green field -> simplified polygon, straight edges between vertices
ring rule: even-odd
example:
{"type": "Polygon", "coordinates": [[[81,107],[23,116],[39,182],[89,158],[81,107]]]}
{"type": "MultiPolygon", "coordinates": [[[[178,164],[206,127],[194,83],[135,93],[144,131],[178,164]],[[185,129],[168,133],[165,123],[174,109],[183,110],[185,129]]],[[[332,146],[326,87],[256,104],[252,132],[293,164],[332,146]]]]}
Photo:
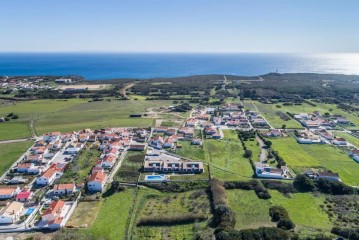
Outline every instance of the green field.
{"type": "Polygon", "coordinates": [[[277,112],[281,112],[285,114],[286,114],[286,110],[282,107],[283,108],[277,108],[276,105],[272,104],[265,104],[258,102],[253,103],[256,105],[259,111],[274,128],[280,128],[285,124],[287,128],[302,128],[301,124],[295,120],[291,118],[287,121],[282,120],[276,113],[277,112]]]}
{"type": "Polygon", "coordinates": [[[60,182],[65,183],[70,183],[72,182],[81,183],[85,181],[89,175],[93,166],[94,166],[96,162],[99,158],[101,154],[102,153],[95,148],[93,148],[86,146],[85,146],[83,150],[76,156],[74,158],[73,162],[71,162],[68,168],[60,178],[60,182]]]}
{"type": "Polygon", "coordinates": [[[274,150],[279,152],[279,154],[291,168],[298,172],[303,172],[307,168],[324,168],[338,173],[343,182],[350,185],[357,185],[359,177],[359,165],[346,154],[334,146],[326,144],[298,144],[293,137],[272,139],[271,140],[273,144],[272,147],[274,150]]]}
{"type": "Polygon", "coordinates": [[[263,200],[258,198],[254,191],[236,190],[227,190],[226,193],[227,193],[229,206],[231,210],[235,212],[236,220],[236,224],[235,228],[238,230],[250,228],[255,228],[267,226],[267,227],[276,226],[271,220],[269,214],[269,208],[271,204],[269,200],[263,200]]]}
{"type": "Polygon", "coordinates": [[[155,190],[147,189],[139,189],[139,193],[137,197],[137,201],[132,216],[131,222],[130,239],[176,239],[180,240],[185,239],[194,239],[195,235],[203,234],[204,231],[208,231],[206,221],[190,224],[181,224],[173,226],[137,226],[138,221],[143,217],[179,216],[192,213],[199,214],[203,214],[206,216],[210,217],[210,203],[205,190],[200,190],[181,193],[162,193],[155,190]]]}
{"type": "Polygon", "coordinates": [[[224,130],[224,139],[220,140],[206,140],[204,146],[205,151],[205,155],[208,159],[208,161],[211,165],[211,174],[216,177],[222,180],[232,180],[247,179],[252,177],[253,173],[249,160],[243,157],[244,151],[239,140],[235,131],[231,130],[224,130]]]}
{"type": "Polygon", "coordinates": [[[31,136],[31,132],[30,134],[28,123],[20,122],[3,122],[5,123],[0,123],[0,140],[6,140],[15,139],[26,138],[31,136]]]}
{"type": "Polygon", "coordinates": [[[137,182],[141,169],[142,168],[145,156],[144,152],[139,152],[135,151],[137,152],[128,152],[125,157],[122,163],[120,168],[116,174],[115,176],[115,180],[122,182],[137,182]]]}
{"type": "Polygon", "coordinates": [[[325,196],[323,195],[316,197],[311,193],[296,193],[289,196],[285,196],[277,191],[273,190],[270,191],[272,198],[267,200],[259,199],[253,191],[237,190],[227,190],[228,199],[230,208],[236,213],[236,229],[257,228],[261,226],[275,226],[275,223],[271,222],[269,211],[270,206],[276,205],[283,206],[288,211],[290,219],[296,224],[295,232],[306,235],[314,235],[320,232],[328,233],[333,226],[327,214],[320,206],[325,201],[325,196]]]}
{"type": "Polygon", "coordinates": [[[347,133],[343,132],[334,132],[334,135],[340,137],[344,138],[345,139],[350,143],[357,147],[358,149],[359,147],[359,138],[357,138],[347,133]]]}
{"type": "Polygon", "coordinates": [[[182,148],[177,148],[176,150],[176,154],[190,159],[197,160],[207,161],[205,155],[205,153],[202,146],[199,146],[191,145],[191,142],[187,141],[181,141],[177,143],[182,145],[182,148]]]}
{"type": "Polygon", "coordinates": [[[0,176],[5,173],[16,160],[23,154],[24,154],[29,147],[32,146],[33,142],[31,141],[25,141],[27,142],[8,143],[4,144],[0,144],[0,176]]]}
{"type": "Polygon", "coordinates": [[[279,205],[284,207],[288,211],[290,219],[296,224],[296,231],[298,231],[302,234],[318,233],[318,231],[329,232],[333,225],[330,221],[328,216],[325,211],[320,208],[320,205],[325,201],[324,195],[316,197],[311,193],[297,193],[293,194],[289,197],[287,197],[277,191],[270,191],[272,198],[269,200],[275,205],[279,205]]]}
{"type": "Polygon", "coordinates": [[[306,103],[302,103],[301,105],[286,106],[282,104],[264,104],[257,101],[252,102],[257,106],[259,110],[264,116],[274,127],[279,128],[284,124],[286,124],[287,128],[301,128],[301,126],[296,120],[292,119],[288,121],[283,121],[280,117],[275,114],[278,111],[285,112],[283,113],[289,112],[293,114],[304,113],[311,113],[315,111],[319,111],[323,114],[327,112],[331,114],[339,114],[345,117],[349,120],[356,125],[355,127],[343,126],[349,129],[359,129],[359,117],[355,116],[340,109],[339,110],[335,104],[313,103],[317,106],[312,106],[306,103]],[[280,108],[277,108],[276,105],[280,105],[280,108]]]}
{"type": "MultiPolygon", "coordinates": [[[[99,238],[99,239],[104,238],[113,240],[122,239],[125,234],[126,223],[129,216],[129,212],[131,207],[133,198],[134,190],[133,188],[127,188],[126,190],[119,193],[116,193],[102,200],[104,201],[100,209],[96,219],[93,224],[90,228],[83,231],[90,231],[93,236],[99,238]]],[[[88,209],[89,211],[92,209],[88,209]]]]}
{"type": "Polygon", "coordinates": [[[16,105],[0,107],[0,116],[12,112],[19,115],[18,123],[33,120],[35,121],[35,129],[38,134],[51,131],[61,131],[63,132],[87,128],[116,127],[126,126],[141,127],[147,127],[153,125],[153,119],[149,118],[130,118],[129,115],[136,113],[143,114],[147,108],[151,108],[170,105],[172,101],[153,101],[137,100],[120,101],[116,100],[106,101],[91,102],[87,99],[71,99],[67,100],[38,100],[16,103],[16,105]]]}

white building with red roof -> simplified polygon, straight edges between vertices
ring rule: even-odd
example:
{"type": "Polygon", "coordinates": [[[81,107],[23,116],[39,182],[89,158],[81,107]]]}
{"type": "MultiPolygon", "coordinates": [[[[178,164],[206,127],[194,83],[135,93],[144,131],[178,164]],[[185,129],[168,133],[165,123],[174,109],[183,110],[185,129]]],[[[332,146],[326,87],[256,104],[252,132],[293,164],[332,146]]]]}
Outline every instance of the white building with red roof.
{"type": "Polygon", "coordinates": [[[104,172],[97,172],[92,174],[91,174],[89,178],[88,179],[87,183],[87,187],[90,192],[102,192],[104,188],[106,181],[107,176],[106,175],[104,172]]]}

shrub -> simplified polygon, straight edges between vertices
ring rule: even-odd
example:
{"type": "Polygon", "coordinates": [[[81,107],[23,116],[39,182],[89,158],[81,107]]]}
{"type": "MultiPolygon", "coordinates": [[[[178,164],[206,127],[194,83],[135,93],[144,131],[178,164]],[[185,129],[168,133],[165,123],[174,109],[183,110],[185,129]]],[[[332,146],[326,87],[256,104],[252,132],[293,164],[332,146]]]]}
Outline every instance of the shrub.
{"type": "Polygon", "coordinates": [[[286,218],[282,218],[278,221],[277,226],[277,227],[283,229],[283,230],[287,230],[294,229],[295,227],[295,225],[290,219],[286,218]]]}
{"type": "Polygon", "coordinates": [[[142,217],[139,221],[137,225],[140,226],[161,226],[181,224],[185,224],[192,223],[196,221],[202,221],[206,219],[206,215],[196,214],[184,214],[186,215],[176,216],[167,216],[147,217],[142,217]]]}
{"type": "Polygon", "coordinates": [[[257,180],[253,180],[246,182],[242,181],[230,182],[225,182],[224,187],[228,189],[237,189],[250,190],[254,190],[257,196],[262,199],[267,199],[271,198],[271,197],[268,191],[263,185],[262,183],[257,180]]]}
{"type": "Polygon", "coordinates": [[[341,236],[349,240],[358,240],[359,238],[359,229],[342,228],[338,227],[333,227],[331,231],[331,233],[341,236]]]}
{"type": "Polygon", "coordinates": [[[271,220],[275,222],[280,221],[282,218],[287,219],[289,218],[287,210],[283,207],[279,206],[271,206],[269,210],[269,215],[271,216],[271,220]]]}
{"type": "Polygon", "coordinates": [[[223,182],[215,178],[211,180],[210,185],[213,201],[214,206],[219,205],[226,205],[227,203],[227,199],[225,190],[223,182]]]}
{"type": "Polygon", "coordinates": [[[279,181],[266,180],[262,180],[263,185],[268,189],[276,190],[284,194],[294,193],[297,192],[297,191],[292,184],[286,183],[279,181]]]}
{"type": "Polygon", "coordinates": [[[293,185],[297,190],[305,192],[310,191],[311,191],[315,188],[315,184],[314,183],[308,176],[304,175],[297,175],[294,180],[293,185]]]}
{"type": "Polygon", "coordinates": [[[253,154],[251,150],[245,150],[244,155],[242,155],[246,158],[251,158],[253,154]]]}
{"type": "Polygon", "coordinates": [[[216,238],[218,240],[234,240],[232,239],[239,240],[276,240],[280,239],[283,240],[287,240],[291,239],[291,237],[289,233],[281,229],[272,227],[261,227],[257,229],[244,229],[239,231],[235,230],[227,231],[219,231],[215,232],[216,238]]]}

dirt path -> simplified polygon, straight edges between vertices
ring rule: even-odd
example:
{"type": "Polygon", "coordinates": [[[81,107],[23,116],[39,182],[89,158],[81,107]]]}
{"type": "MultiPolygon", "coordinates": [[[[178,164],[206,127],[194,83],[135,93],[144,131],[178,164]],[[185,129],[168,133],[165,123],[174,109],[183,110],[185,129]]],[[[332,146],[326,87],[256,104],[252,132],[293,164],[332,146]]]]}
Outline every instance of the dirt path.
{"type": "Polygon", "coordinates": [[[256,137],[257,142],[258,141],[260,149],[261,147],[260,162],[265,162],[267,159],[267,152],[265,148],[264,149],[265,145],[262,139],[260,139],[257,135],[256,137]]]}
{"type": "Polygon", "coordinates": [[[124,87],[120,89],[120,94],[122,94],[126,99],[127,97],[127,93],[126,95],[127,90],[128,90],[134,86],[134,83],[131,83],[124,86],[124,87]]]}

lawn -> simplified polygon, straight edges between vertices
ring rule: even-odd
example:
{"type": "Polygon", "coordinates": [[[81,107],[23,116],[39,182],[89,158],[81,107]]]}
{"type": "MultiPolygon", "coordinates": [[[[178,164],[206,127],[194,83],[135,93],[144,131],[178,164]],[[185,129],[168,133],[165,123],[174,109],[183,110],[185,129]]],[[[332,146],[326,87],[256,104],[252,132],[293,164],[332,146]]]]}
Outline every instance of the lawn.
{"type": "Polygon", "coordinates": [[[144,114],[147,108],[151,108],[170,105],[171,101],[156,101],[134,100],[121,101],[115,100],[107,101],[89,102],[89,99],[49,100],[36,100],[17,103],[11,106],[0,107],[0,116],[13,112],[19,115],[19,121],[27,121],[34,120],[37,133],[42,133],[52,131],[62,131],[62,132],[88,128],[115,127],[127,126],[140,127],[147,127],[153,125],[153,119],[149,118],[130,118],[129,115],[135,113],[144,114]]]}
{"type": "Polygon", "coordinates": [[[113,240],[122,239],[125,235],[125,230],[127,221],[131,207],[133,202],[134,190],[133,188],[127,188],[124,192],[116,193],[102,200],[103,202],[96,219],[93,224],[89,229],[83,231],[90,231],[94,237],[100,238],[113,239],[113,240]]]}
{"type": "Polygon", "coordinates": [[[253,171],[249,162],[249,160],[243,157],[244,151],[239,140],[235,131],[231,130],[224,130],[224,139],[220,140],[206,140],[204,143],[205,155],[211,165],[211,175],[223,180],[240,180],[251,178],[253,174],[253,171]]]}
{"type": "Polygon", "coordinates": [[[319,207],[323,203],[325,199],[324,195],[316,197],[311,193],[301,193],[291,194],[291,197],[287,197],[277,191],[270,191],[272,198],[269,200],[275,205],[279,205],[284,207],[288,211],[290,219],[296,224],[296,231],[302,232],[305,234],[316,233],[320,230],[325,232],[329,232],[333,225],[330,221],[328,216],[326,212],[319,207]]]}
{"type": "Polygon", "coordinates": [[[27,151],[27,149],[34,143],[31,141],[24,141],[26,142],[8,143],[4,144],[0,144],[0,176],[5,173],[18,158],[27,151]]]}
{"type": "Polygon", "coordinates": [[[276,225],[271,221],[269,214],[269,208],[271,204],[269,200],[263,200],[258,198],[254,191],[236,190],[227,190],[226,193],[227,193],[229,206],[231,210],[235,212],[236,220],[236,224],[235,229],[239,230],[243,229],[263,227],[271,227],[276,225]]]}
{"type": "Polygon", "coordinates": [[[144,152],[128,152],[125,157],[122,163],[120,168],[116,174],[115,176],[115,180],[122,182],[137,182],[141,169],[142,168],[145,156],[144,152]]]}
{"type": "Polygon", "coordinates": [[[20,122],[3,122],[5,123],[0,123],[0,140],[6,140],[15,139],[26,138],[31,136],[31,132],[30,134],[28,123],[20,122]]]}
{"type": "Polygon", "coordinates": [[[279,154],[291,168],[298,172],[302,172],[306,168],[324,168],[338,173],[343,182],[350,185],[357,185],[359,177],[359,165],[346,154],[334,146],[326,144],[298,144],[293,137],[272,139],[271,140],[273,144],[272,147],[274,150],[279,152],[279,154]]]}
{"type": "Polygon", "coordinates": [[[359,138],[357,138],[347,133],[343,132],[334,132],[334,135],[340,137],[344,138],[345,139],[350,143],[357,147],[358,149],[359,147],[359,138]]]}

